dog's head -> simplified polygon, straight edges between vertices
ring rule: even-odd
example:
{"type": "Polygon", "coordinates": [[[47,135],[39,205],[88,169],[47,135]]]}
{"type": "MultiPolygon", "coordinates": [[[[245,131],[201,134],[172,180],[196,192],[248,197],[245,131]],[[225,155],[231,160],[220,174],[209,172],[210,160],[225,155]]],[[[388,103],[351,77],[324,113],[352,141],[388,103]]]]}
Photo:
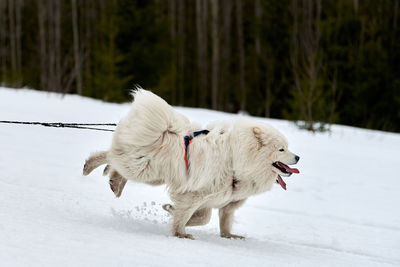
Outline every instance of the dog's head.
{"type": "Polygon", "coordinates": [[[286,185],[282,178],[282,177],[287,177],[295,173],[299,173],[298,169],[289,167],[289,165],[295,164],[299,161],[300,157],[295,154],[288,149],[288,143],[285,137],[278,131],[272,127],[266,124],[258,122],[247,123],[246,123],[241,127],[239,144],[240,150],[243,155],[247,154],[249,159],[247,162],[249,168],[256,168],[264,173],[258,173],[257,177],[262,175],[268,179],[276,179],[276,182],[280,184],[282,188],[286,190],[286,185]]]}

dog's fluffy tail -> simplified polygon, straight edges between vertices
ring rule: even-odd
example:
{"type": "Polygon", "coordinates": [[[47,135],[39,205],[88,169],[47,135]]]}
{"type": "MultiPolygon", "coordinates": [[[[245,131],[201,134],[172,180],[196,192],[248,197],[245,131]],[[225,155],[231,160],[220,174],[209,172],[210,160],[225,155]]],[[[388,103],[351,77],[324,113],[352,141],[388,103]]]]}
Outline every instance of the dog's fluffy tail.
{"type": "Polygon", "coordinates": [[[90,156],[86,161],[84,165],[83,171],[83,175],[88,175],[95,169],[101,165],[108,163],[107,162],[107,151],[99,151],[101,152],[96,152],[90,155],[90,156]]]}
{"type": "Polygon", "coordinates": [[[117,135],[120,140],[126,140],[129,145],[143,147],[152,145],[164,135],[165,133],[178,134],[182,133],[190,124],[189,120],[184,116],[175,111],[166,101],[149,91],[139,88],[131,93],[134,99],[130,113],[119,123],[121,127],[117,127],[117,135]]]}

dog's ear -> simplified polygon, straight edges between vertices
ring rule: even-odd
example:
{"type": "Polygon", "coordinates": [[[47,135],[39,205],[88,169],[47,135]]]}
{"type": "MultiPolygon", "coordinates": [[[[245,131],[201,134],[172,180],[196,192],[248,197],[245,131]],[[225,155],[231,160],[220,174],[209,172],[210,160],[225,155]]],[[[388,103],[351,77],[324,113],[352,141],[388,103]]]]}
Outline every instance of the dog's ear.
{"type": "Polygon", "coordinates": [[[260,135],[262,131],[261,130],[259,127],[253,127],[253,131],[254,135],[260,135]]]}
{"type": "Polygon", "coordinates": [[[260,149],[263,145],[264,147],[264,144],[262,134],[262,130],[258,127],[253,127],[253,132],[254,136],[256,139],[258,143],[258,149],[260,149]]]}

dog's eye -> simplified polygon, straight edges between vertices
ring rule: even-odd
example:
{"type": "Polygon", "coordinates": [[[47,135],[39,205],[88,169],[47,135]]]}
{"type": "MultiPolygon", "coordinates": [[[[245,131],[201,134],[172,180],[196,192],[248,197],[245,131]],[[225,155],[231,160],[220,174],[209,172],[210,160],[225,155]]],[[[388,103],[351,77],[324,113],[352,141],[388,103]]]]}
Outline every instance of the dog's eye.
{"type": "Polygon", "coordinates": [[[281,152],[282,152],[286,151],[283,149],[278,150],[281,152]]]}

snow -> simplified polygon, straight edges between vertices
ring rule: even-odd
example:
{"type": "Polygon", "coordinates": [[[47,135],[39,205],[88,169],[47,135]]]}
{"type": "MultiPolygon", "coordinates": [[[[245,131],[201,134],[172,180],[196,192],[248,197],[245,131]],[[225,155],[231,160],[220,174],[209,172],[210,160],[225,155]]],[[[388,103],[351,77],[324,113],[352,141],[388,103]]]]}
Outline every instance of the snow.
{"type": "MultiPolygon", "coordinates": [[[[170,218],[162,208],[162,204],[170,202],[164,187],[155,187],[129,182],[119,200],[114,197],[100,168],[86,178],[81,175],[84,161],[92,151],[108,149],[113,133],[86,130],[50,128],[34,126],[0,124],[0,266],[183,266],[187,265],[204,266],[400,266],[400,260],[400,189],[400,176],[397,171],[400,161],[400,134],[388,133],[334,125],[331,133],[311,133],[299,130],[289,121],[255,118],[271,124],[287,136],[290,149],[302,157],[297,167],[301,173],[285,179],[287,191],[276,185],[273,190],[253,197],[237,212],[233,233],[245,235],[246,240],[228,240],[219,237],[218,217],[216,210],[209,225],[187,229],[197,240],[185,240],[172,237],[170,233],[170,218]]],[[[73,95],[66,96],[29,90],[0,88],[0,120],[46,121],[51,122],[117,122],[129,109],[130,104],[112,104],[73,95]]],[[[213,120],[234,119],[236,115],[201,109],[176,107],[192,120],[204,124],[213,120]]]]}

